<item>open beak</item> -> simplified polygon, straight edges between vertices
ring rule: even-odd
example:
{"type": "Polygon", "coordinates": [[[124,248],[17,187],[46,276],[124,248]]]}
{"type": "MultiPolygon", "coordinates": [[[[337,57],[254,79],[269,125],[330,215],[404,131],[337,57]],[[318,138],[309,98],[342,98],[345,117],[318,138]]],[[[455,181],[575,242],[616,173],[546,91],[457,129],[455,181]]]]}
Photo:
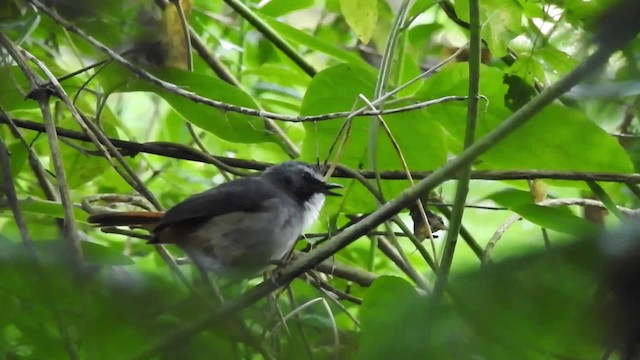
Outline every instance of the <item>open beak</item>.
{"type": "Polygon", "coordinates": [[[333,192],[330,190],[336,189],[343,188],[343,186],[339,184],[333,183],[328,183],[324,184],[324,191],[323,193],[328,196],[342,196],[341,194],[333,192]]]}

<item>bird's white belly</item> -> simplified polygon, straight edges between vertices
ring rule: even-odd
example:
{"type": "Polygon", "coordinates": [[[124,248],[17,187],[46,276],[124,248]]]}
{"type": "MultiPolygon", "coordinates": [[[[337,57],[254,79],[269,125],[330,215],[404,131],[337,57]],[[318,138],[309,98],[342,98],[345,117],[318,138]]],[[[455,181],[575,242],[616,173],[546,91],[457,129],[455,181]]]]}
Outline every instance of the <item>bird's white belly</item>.
{"type": "Polygon", "coordinates": [[[235,270],[234,267],[252,267],[261,268],[273,261],[281,260],[293,247],[304,229],[316,220],[325,196],[313,197],[304,207],[292,202],[285,202],[277,199],[269,200],[261,212],[236,212],[216,217],[211,221],[195,230],[193,234],[197,241],[182,248],[201,266],[214,272],[223,273],[235,270]]]}

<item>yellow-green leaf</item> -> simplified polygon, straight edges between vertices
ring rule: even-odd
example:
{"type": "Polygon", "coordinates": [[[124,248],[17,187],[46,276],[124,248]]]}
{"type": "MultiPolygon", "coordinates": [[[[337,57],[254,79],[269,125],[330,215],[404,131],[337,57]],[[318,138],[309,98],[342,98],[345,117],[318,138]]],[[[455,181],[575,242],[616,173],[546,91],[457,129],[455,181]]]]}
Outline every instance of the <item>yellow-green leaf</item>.
{"type": "Polygon", "coordinates": [[[371,0],[340,0],[340,5],[341,11],[347,23],[356,34],[361,41],[366,44],[370,40],[377,23],[378,16],[377,1],[371,0]]]}

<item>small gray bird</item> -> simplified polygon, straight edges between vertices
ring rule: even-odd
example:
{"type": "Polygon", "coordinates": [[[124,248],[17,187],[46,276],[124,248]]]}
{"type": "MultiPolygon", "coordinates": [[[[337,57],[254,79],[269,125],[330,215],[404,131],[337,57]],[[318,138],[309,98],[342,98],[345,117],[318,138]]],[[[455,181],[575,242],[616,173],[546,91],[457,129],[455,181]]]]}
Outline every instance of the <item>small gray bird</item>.
{"type": "Polygon", "coordinates": [[[289,161],[268,168],[260,176],[240,178],[220,185],[212,189],[193,196],[177,204],[166,212],[121,212],[92,215],[88,221],[99,226],[134,226],[150,230],[154,237],[148,243],[155,244],[176,244],[200,267],[219,274],[233,276],[255,273],[270,263],[281,260],[292,248],[304,229],[316,220],[325,200],[325,195],[340,196],[330,190],[343,186],[325,182],[319,168],[306,163],[297,161],[289,161]]]}

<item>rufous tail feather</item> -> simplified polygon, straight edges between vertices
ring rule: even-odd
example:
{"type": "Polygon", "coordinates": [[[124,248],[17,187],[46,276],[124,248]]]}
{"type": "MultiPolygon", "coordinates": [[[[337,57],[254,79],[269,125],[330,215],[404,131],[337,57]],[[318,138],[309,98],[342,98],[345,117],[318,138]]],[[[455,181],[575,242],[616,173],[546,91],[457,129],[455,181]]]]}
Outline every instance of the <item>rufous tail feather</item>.
{"type": "Polygon", "coordinates": [[[132,212],[116,212],[97,214],[92,215],[88,217],[88,222],[101,227],[120,226],[124,226],[137,227],[151,230],[159,223],[165,213],[163,212],[130,211],[132,212]]]}

